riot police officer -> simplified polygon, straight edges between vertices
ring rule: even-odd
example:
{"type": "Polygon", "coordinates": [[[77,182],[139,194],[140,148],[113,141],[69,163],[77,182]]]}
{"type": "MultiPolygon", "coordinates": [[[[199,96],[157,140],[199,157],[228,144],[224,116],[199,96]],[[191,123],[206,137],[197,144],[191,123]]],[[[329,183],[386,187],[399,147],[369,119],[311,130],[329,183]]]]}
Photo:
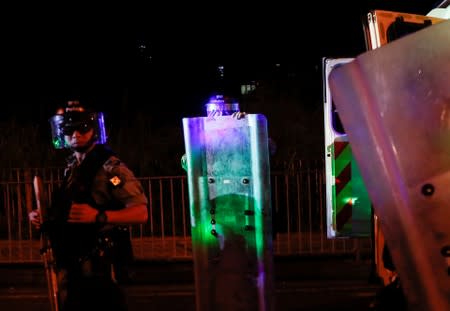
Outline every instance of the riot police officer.
{"type": "Polygon", "coordinates": [[[58,149],[68,148],[73,152],[68,158],[62,185],[53,192],[52,203],[48,211],[48,216],[42,226],[39,211],[34,209],[29,215],[29,219],[37,228],[48,231],[56,263],[59,299],[59,310],[126,310],[126,300],[119,281],[123,278],[126,264],[132,259],[132,249],[128,227],[132,224],[142,224],[148,220],[147,198],[139,181],[130,170],[107,145],[103,113],[89,110],[76,101],[69,101],[66,106],[49,119],[52,130],[53,146],[58,149]]]}

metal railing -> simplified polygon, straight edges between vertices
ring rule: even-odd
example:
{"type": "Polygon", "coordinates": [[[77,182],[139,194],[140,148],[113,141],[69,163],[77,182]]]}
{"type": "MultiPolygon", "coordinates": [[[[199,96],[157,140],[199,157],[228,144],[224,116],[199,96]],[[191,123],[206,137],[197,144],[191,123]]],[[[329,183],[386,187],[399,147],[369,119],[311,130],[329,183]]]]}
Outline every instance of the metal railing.
{"type": "MultiPolygon", "coordinates": [[[[362,253],[371,253],[371,238],[328,239],[326,235],[326,217],[323,168],[301,167],[287,173],[272,172],[271,177],[272,212],[274,237],[273,241],[274,255],[282,256],[297,255],[340,254],[351,254],[357,257],[362,253]]],[[[149,199],[149,222],[142,225],[134,225],[130,227],[134,252],[137,259],[192,259],[189,206],[186,176],[164,176],[162,177],[144,177],[140,178],[149,199]]],[[[32,180],[35,174],[42,176],[49,199],[55,186],[61,182],[62,170],[58,168],[50,169],[19,169],[0,174],[0,214],[0,263],[41,262],[39,250],[39,234],[28,221],[28,213],[36,207],[33,190],[32,180]]]]}

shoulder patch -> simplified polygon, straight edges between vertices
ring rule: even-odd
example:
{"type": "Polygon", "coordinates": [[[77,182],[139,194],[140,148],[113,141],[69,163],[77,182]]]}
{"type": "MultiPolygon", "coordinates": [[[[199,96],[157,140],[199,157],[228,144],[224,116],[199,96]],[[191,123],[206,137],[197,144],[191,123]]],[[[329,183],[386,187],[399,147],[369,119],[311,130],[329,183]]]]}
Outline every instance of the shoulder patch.
{"type": "Polygon", "coordinates": [[[108,180],[110,181],[112,185],[116,187],[122,183],[121,179],[116,175],[117,176],[114,176],[108,180]]]}

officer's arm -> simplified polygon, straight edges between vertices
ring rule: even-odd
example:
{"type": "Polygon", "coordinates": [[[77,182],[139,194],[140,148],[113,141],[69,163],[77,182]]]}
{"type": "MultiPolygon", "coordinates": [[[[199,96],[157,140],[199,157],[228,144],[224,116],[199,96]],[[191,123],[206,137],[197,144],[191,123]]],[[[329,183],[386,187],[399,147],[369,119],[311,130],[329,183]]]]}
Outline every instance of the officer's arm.
{"type": "Polygon", "coordinates": [[[137,224],[146,223],[148,219],[148,210],[146,204],[131,204],[120,210],[109,210],[104,212],[106,216],[105,222],[113,224],[137,224]]]}

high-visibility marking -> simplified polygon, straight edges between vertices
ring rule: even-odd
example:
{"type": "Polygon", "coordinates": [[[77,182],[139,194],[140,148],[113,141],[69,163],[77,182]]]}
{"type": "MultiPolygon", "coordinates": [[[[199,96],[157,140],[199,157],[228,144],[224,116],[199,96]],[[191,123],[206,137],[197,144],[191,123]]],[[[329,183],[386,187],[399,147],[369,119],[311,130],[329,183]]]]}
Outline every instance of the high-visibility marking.
{"type": "Polygon", "coordinates": [[[348,146],[348,142],[336,141],[334,143],[334,147],[335,159],[339,157],[345,148],[346,147],[348,146]]]}
{"type": "Polygon", "coordinates": [[[352,211],[353,204],[352,199],[351,179],[352,175],[351,162],[351,149],[348,142],[336,141],[334,142],[335,178],[335,194],[336,230],[340,231],[347,225],[351,225],[352,211]]]}
{"type": "Polygon", "coordinates": [[[345,186],[347,186],[351,180],[351,163],[348,163],[344,168],[339,175],[335,177],[336,191],[336,196],[338,196],[341,192],[345,186]]]}
{"type": "Polygon", "coordinates": [[[343,229],[344,225],[348,224],[351,219],[352,215],[352,210],[353,204],[351,199],[349,199],[348,203],[343,206],[336,216],[336,227],[337,231],[341,231],[343,229]]]}

